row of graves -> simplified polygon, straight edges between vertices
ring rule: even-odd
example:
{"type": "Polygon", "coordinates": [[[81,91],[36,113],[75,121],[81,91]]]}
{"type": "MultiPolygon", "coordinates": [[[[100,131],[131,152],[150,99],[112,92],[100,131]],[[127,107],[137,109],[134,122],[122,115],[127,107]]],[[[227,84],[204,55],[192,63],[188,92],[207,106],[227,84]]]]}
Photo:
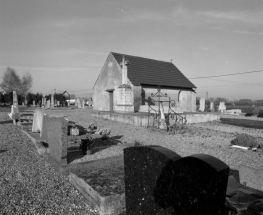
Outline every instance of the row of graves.
{"type": "MultiPolygon", "coordinates": [[[[32,123],[33,118],[32,109],[30,112],[30,110],[20,114],[18,102],[18,97],[16,91],[13,91],[13,105],[11,105],[11,113],[8,114],[10,118],[13,122],[15,124],[21,125],[21,123],[25,125],[27,123],[32,123]]],[[[52,93],[51,98],[51,100],[47,100],[45,99],[47,98],[43,97],[41,102],[39,106],[43,108],[48,109],[56,107],[62,106],[59,101],[55,101],[54,99],[54,95],[52,93]]],[[[85,108],[85,99],[77,98],[75,101],[74,107],[77,108],[85,108]]],[[[32,106],[34,107],[38,106],[38,104],[37,106],[34,100],[32,106]]]]}
{"type": "MultiPolygon", "coordinates": [[[[242,114],[242,110],[240,109],[235,109],[227,110],[225,103],[226,102],[220,102],[218,107],[217,110],[219,112],[225,114],[238,115],[242,114]]],[[[210,101],[210,104],[208,110],[206,107],[206,102],[204,98],[201,98],[199,102],[200,102],[199,109],[200,112],[204,112],[206,111],[211,112],[215,112],[215,105],[213,101],[210,101]]],[[[263,118],[263,109],[256,112],[254,113],[252,112],[247,113],[243,116],[247,117],[250,117],[254,115],[255,115],[259,118],[263,118]]]]}
{"type": "MultiPolygon", "coordinates": [[[[54,100],[54,96],[52,93],[50,100],[46,100],[46,97],[43,97],[41,103],[41,105],[39,105],[43,108],[51,108],[63,106],[61,107],[67,107],[71,105],[70,100],[68,100],[62,103],[59,102],[61,101],[58,101],[54,100]]],[[[85,99],[83,98],[76,98],[74,101],[74,106],[77,108],[85,108],[85,99]]],[[[34,100],[33,102],[33,107],[34,105],[34,100]]]]}
{"type": "Polygon", "coordinates": [[[205,154],[198,154],[182,157],[175,152],[157,145],[123,144],[123,155],[73,164],[72,161],[80,156],[87,156],[115,144],[110,135],[110,129],[105,128],[97,132],[97,123],[91,123],[86,129],[63,117],[51,116],[44,113],[43,109],[37,108],[34,112],[33,122],[31,130],[22,130],[33,142],[39,154],[46,156],[51,164],[62,174],[68,176],[69,180],[80,192],[87,199],[87,203],[96,207],[100,215],[138,215],[136,214],[147,215],[157,214],[161,215],[174,214],[183,214],[187,215],[194,214],[207,215],[222,214],[263,214],[263,171],[244,166],[239,167],[239,171],[231,170],[227,164],[212,156],[205,154]]]}

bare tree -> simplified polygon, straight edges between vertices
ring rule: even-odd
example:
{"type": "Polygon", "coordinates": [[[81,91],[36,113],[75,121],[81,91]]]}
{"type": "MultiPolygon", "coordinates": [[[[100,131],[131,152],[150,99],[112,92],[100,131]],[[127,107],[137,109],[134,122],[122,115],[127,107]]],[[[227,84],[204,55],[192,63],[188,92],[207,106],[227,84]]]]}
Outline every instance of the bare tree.
{"type": "Polygon", "coordinates": [[[21,93],[22,95],[26,95],[29,91],[32,86],[33,79],[29,72],[23,76],[21,80],[21,93]]]}

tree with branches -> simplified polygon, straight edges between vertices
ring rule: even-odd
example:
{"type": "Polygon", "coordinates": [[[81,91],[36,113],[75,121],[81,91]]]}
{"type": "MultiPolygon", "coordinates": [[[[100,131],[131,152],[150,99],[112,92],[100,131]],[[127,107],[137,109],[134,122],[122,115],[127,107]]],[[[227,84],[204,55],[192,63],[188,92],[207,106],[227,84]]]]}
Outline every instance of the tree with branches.
{"type": "Polygon", "coordinates": [[[4,73],[3,76],[2,81],[0,85],[5,91],[7,94],[13,92],[11,91],[16,91],[18,95],[26,97],[26,96],[29,92],[31,87],[32,87],[33,79],[29,72],[22,76],[22,78],[20,78],[20,77],[15,70],[9,67],[8,67],[4,73]]]}

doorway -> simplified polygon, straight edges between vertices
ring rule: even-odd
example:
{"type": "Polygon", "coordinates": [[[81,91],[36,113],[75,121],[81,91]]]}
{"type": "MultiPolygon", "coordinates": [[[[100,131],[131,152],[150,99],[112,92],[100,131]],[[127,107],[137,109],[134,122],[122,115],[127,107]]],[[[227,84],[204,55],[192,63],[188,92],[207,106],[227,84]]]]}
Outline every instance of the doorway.
{"type": "Polygon", "coordinates": [[[109,91],[109,108],[112,113],[113,111],[113,91],[109,91]]]}

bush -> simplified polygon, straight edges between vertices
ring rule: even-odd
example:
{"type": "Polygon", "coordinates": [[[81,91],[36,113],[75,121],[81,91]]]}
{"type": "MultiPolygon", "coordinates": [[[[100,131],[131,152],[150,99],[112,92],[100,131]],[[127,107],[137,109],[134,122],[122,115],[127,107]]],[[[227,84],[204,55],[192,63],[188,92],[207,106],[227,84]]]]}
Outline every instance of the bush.
{"type": "Polygon", "coordinates": [[[263,111],[263,107],[255,107],[253,111],[251,112],[255,115],[258,115],[261,110],[263,111]]]}
{"type": "Polygon", "coordinates": [[[231,143],[231,144],[236,145],[247,147],[254,148],[262,148],[263,146],[263,140],[261,138],[257,138],[247,134],[241,133],[243,134],[238,134],[236,135],[236,139],[232,140],[231,143]]]}

